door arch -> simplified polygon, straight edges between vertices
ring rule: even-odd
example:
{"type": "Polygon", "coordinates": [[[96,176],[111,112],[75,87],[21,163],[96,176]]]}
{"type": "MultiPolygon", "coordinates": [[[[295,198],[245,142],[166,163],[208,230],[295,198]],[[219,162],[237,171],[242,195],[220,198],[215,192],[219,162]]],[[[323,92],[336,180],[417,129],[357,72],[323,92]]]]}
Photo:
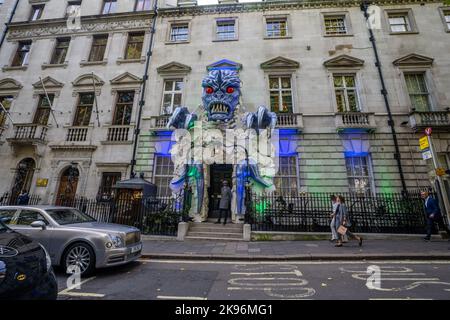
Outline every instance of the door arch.
{"type": "Polygon", "coordinates": [[[79,178],[79,172],[78,168],[74,165],[66,168],[62,173],[60,177],[57,195],[56,196],[56,205],[72,205],[75,199],[76,195],[79,178]]]}
{"type": "Polygon", "coordinates": [[[16,171],[11,192],[11,203],[14,204],[17,198],[21,192],[23,190],[27,191],[28,194],[30,190],[36,165],[35,160],[31,158],[25,158],[20,161],[15,169],[16,171]]]}

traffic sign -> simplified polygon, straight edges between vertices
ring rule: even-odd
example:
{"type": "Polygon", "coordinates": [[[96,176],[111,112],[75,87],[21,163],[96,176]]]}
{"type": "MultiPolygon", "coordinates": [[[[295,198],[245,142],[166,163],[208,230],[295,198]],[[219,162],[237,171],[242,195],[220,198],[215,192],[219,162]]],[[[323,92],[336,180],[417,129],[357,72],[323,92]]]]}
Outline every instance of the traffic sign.
{"type": "Polygon", "coordinates": [[[442,176],[446,174],[446,170],[444,168],[440,167],[435,169],[437,177],[438,176],[442,176]]]}
{"type": "Polygon", "coordinates": [[[431,136],[432,132],[432,128],[430,127],[429,127],[425,129],[425,133],[427,136],[431,136]]]}
{"type": "Polygon", "coordinates": [[[432,154],[430,149],[426,149],[422,151],[422,154],[423,160],[431,159],[432,158],[432,154]]]}
{"type": "Polygon", "coordinates": [[[419,139],[420,150],[425,150],[423,149],[429,148],[429,144],[428,137],[426,136],[424,136],[419,139]]]}

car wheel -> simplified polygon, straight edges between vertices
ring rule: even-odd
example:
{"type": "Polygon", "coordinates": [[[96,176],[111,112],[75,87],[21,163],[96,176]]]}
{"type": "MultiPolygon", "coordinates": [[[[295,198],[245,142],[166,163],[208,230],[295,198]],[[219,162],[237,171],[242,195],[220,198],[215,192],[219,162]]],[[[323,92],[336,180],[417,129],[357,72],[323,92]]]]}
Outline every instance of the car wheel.
{"type": "Polygon", "coordinates": [[[67,273],[72,273],[74,272],[73,268],[69,268],[72,266],[78,267],[81,274],[81,276],[88,276],[94,271],[95,267],[95,255],[93,250],[89,244],[81,243],[75,243],[68,247],[63,257],[63,265],[67,273]]]}

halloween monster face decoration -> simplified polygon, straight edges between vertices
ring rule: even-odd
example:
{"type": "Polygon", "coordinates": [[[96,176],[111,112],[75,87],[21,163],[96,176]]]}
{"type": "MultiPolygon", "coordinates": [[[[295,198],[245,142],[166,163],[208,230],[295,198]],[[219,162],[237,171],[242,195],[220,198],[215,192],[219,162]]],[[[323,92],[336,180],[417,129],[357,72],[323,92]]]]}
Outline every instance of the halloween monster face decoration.
{"type": "Polygon", "coordinates": [[[203,105],[207,113],[208,119],[210,121],[228,121],[233,118],[235,109],[239,103],[240,91],[240,81],[238,75],[235,71],[227,70],[213,70],[203,79],[202,84],[203,89],[202,98],[203,105]]]}

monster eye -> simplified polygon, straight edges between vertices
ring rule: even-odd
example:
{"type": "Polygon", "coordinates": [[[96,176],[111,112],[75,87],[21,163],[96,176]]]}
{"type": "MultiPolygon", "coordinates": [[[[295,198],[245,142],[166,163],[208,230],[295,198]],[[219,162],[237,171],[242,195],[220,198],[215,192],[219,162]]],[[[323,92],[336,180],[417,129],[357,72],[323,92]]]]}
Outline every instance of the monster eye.
{"type": "Polygon", "coordinates": [[[212,94],[214,90],[213,89],[212,87],[207,87],[205,90],[206,93],[208,94],[212,94]]]}
{"type": "Polygon", "coordinates": [[[232,87],[227,87],[226,90],[227,93],[230,94],[234,92],[234,88],[232,87]]]}

